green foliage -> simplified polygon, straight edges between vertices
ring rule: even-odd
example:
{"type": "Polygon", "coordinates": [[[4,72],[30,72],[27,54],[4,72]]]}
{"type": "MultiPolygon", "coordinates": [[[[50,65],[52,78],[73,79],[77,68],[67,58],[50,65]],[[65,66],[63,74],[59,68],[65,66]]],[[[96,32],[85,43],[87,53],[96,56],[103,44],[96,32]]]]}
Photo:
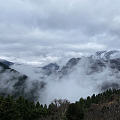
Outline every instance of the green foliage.
{"type": "MultiPolygon", "coordinates": [[[[93,94],[90,98],[89,95],[86,99],[80,98],[81,99],[77,102],[73,103],[70,104],[67,100],[54,100],[49,106],[45,105],[43,105],[38,102],[37,103],[29,101],[23,98],[22,96],[17,99],[15,99],[11,96],[5,97],[0,96],[0,120],[83,120],[85,115],[85,114],[91,106],[93,104],[97,104],[108,103],[114,100],[114,97],[118,95],[117,100],[120,104],[120,90],[114,90],[116,89],[110,90],[112,89],[108,90],[107,91],[97,95],[93,94]]],[[[105,111],[106,107],[107,106],[103,107],[103,111],[105,111]]]]}
{"type": "Polygon", "coordinates": [[[78,102],[70,104],[67,110],[66,115],[67,119],[70,120],[80,120],[84,119],[84,115],[90,107],[92,104],[98,104],[112,101],[114,98],[114,96],[118,95],[119,97],[120,93],[120,90],[112,89],[110,89],[100,94],[97,95],[93,94],[90,98],[88,95],[87,99],[85,99],[81,98],[78,102]]]}
{"type": "Polygon", "coordinates": [[[15,101],[14,101],[12,97],[8,96],[7,98],[0,97],[0,120],[20,120],[21,119],[20,116],[19,112],[17,110],[17,105],[15,101]]]}
{"type": "Polygon", "coordinates": [[[34,103],[24,99],[23,97],[20,97],[16,100],[12,99],[14,98],[9,96],[6,98],[0,97],[0,120],[35,120],[39,118],[43,117],[47,114],[46,109],[45,107],[44,109],[43,105],[42,107],[38,101],[37,104],[34,104],[34,103]]]}
{"type": "Polygon", "coordinates": [[[72,104],[70,104],[66,114],[66,116],[68,119],[69,120],[77,120],[85,118],[84,117],[84,109],[83,111],[84,107],[77,103],[74,104],[73,102],[72,104]]]}
{"type": "Polygon", "coordinates": [[[57,120],[55,119],[60,120],[58,119],[63,120],[65,120],[66,119],[65,114],[68,104],[68,102],[66,101],[59,100],[55,100],[55,102],[51,103],[47,108],[47,105],[43,105],[38,102],[36,103],[29,101],[23,98],[22,96],[17,99],[12,99],[14,98],[10,96],[6,97],[7,98],[1,96],[0,99],[0,120],[35,120],[46,119],[57,120]]]}

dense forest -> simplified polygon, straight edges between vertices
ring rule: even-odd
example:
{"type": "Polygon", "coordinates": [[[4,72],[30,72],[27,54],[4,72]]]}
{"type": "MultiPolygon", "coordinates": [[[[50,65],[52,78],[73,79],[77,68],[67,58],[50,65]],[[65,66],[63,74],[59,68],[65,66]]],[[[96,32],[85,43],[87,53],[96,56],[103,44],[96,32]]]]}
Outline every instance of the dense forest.
{"type": "Polygon", "coordinates": [[[80,100],[74,103],[71,103],[66,100],[54,100],[49,106],[40,104],[39,102],[35,102],[24,99],[22,96],[16,99],[11,96],[3,97],[2,95],[0,98],[0,120],[119,120],[120,118],[120,90],[112,89],[110,89],[106,91],[97,95],[94,94],[90,97],[89,95],[86,99],[80,98],[80,100]]]}

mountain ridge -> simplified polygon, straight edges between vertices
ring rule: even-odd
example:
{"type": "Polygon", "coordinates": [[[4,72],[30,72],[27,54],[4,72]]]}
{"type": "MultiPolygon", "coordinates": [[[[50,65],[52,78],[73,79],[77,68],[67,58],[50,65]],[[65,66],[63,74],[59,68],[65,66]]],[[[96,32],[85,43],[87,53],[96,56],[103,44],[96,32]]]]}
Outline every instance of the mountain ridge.
{"type": "MultiPolygon", "coordinates": [[[[41,67],[37,67],[19,64],[14,63],[14,64],[9,66],[4,63],[0,62],[3,65],[9,68],[10,70],[17,71],[21,74],[27,76],[26,80],[23,82],[23,86],[24,86],[24,82],[26,88],[23,87],[23,88],[28,94],[27,98],[32,97],[36,100],[40,99],[39,100],[44,102],[47,97],[51,101],[57,97],[59,98],[63,96],[67,96],[68,94],[68,99],[71,98],[70,93],[74,91],[76,96],[83,97],[81,96],[85,97],[91,93],[98,93],[106,90],[110,88],[120,89],[120,74],[119,76],[120,71],[120,60],[119,51],[108,51],[110,52],[103,51],[99,51],[92,55],[86,57],[72,58],[67,61],[66,64],[62,65],[55,63],[51,63],[45,66],[41,67]],[[60,92],[61,96],[59,96],[59,91],[56,91],[56,89],[63,89],[65,88],[69,90],[66,93],[60,92]],[[86,87],[86,90],[84,94],[80,93],[78,96],[76,93],[77,91],[82,90],[83,91],[86,87]],[[71,85],[73,86],[74,85],[75,90],[71,90],[71,85]],[[117,57],[110,57],[112,56],[116,56],[117,54],[117,57]],[[53,94],[53,98],[51,97],[52,95],[51,94],[53,94]],[[44,99],[43,97],[42,99],[43,95],[44,93],[44,99]],[[103,57],[98,57],[98,56],[102,56],[103,57]],[[47,91],[49,94],[46,94],[47,91]],[[83,95],[87,94],[86,95],[86,96],[83,95]]],[[[17,83],[22,89],[22,81],[17,83]]],[[[24,92],[20,92],[23,93],[24,96],[24,92]]],[[[12,84],[12,82],[9,83],[12,84]]]]}

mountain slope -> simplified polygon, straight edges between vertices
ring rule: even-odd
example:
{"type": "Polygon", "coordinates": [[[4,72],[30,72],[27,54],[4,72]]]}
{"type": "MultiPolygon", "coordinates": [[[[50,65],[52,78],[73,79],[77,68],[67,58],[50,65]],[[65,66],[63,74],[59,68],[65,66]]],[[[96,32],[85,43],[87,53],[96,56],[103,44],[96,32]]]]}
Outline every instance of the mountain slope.
{"type": "Polygon", "coordinates": [[[30,79],[27,83],[29,87],[29,89],[31,88],[35,90],[36,92],[36,96],[38,96],[39,100],[43,102],[48,104],[53,100],[56,98],[66,98],[72,102],[79,99],[81,97],[87,97],[88,95],[92,95],[93,93],[98,94],[96,93],[102,92],[110,88],[120,89],[120,52],[118,51],[98,51],[100,52],[96,52],[94,55],[88,56],[86,57],[82,56],[79,58],[71,58],[66,64],[62,65],[55,63],[51,63],[47,65],[42,67],[40,66],[36,66],[21,64],[15,64],[10,67],[18,71],[23,74],[26,74],[30,79]],[[66,89],[66,91],[62,90],[66,89]],[[73,96],[70,95],[72,94],[73,96]]]}
{"type": "Polygon", "coordinates": [[[68,119],[69,120],[119,120],[120,118],[120,90],[112,89],[110,89],[106,91],[97,95],[93,94],[91,97],[89,96],[85,99],[82,98],[78,101],[69,105],[66,115],[68,119]]]}
{"type": "Polygon", "coordinates": [[[10,66],[14,64],[15,63],[2,59],[0,59],[0,62],[8,66],[10,66]]]}
{"type": "Polygon", "coordinates": [[[7,65],[1,62],[0,63],[0,95],[4,96],[11,95],[15,98],[18,98],[19,96],[23,96],[27,99],[32,100],[30,101],[37,100],[38,100],[39,96],[37,91],[43,88],[44,84],[44,82],[39,82],[35,81],[30,84],[30,80],[29,77],[13,69],[12,69],[7,65]]]}

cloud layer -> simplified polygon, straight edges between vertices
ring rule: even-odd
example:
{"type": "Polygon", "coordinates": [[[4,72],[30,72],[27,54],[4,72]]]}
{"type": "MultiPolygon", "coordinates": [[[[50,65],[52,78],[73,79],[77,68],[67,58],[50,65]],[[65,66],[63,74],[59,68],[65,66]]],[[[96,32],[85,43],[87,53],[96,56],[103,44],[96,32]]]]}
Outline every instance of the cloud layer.
{"type": "Polygon", "coordinates": [[[19,62],[25,62],[29,60],[32,63],[38,63],[39,60],[42,63],[50,61],[55,61],[63,57],[74,56],[78,56],[86,53],[94,52],[98,50],[113,49],[119,49],[120,39],[119,41],[120,35],[120,6],[119,8],[120,1],[118,0],[88,0],[16,0],[5,0],[0,2],[0,50],[1,54],[0,56],[5,57],[11,58],[11,60],[15,60],[16,57],[19,62]]]}

